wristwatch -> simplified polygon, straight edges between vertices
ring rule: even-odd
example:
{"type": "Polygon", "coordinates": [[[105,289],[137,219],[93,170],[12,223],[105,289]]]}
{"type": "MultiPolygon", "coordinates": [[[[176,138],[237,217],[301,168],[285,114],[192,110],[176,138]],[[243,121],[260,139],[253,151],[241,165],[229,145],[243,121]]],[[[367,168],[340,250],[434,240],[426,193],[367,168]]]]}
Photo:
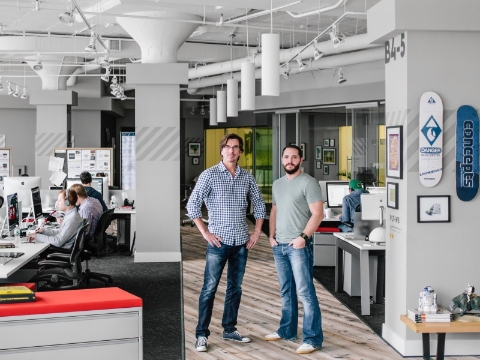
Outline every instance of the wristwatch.
{"type": "Polygon", "coordinates": [[[309,236],[308,236],[304,233],[303,232],[298,236],[302,237],[305,241],[308,241],[309,240],[309,236]]]}

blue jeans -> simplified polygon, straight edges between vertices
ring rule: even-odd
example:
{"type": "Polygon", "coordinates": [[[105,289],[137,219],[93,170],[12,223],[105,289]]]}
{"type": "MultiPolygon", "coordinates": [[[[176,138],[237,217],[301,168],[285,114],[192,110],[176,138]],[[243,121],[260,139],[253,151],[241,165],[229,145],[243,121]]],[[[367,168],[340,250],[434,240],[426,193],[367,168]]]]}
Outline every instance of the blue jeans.
{"type": "Polygon", "coordinates": [[[280,322],[280,326],[277,332],[280,337],[287,340],[293,340],[297,338],[298,316],[298,306],[297,293],[303,305],[304,312],[303,327],[303,342],[318,348],[322,348],[323,338],[321,313],[313,282],[313,242],[311,237],[305,247],[300,249],[295,249],[287,244],[279,244],[273,247],[273,251],[280,289],[280,293],[282,304],[282,316],[280,322]]]}
{"type": "Polygon", "coordinates": [[[208,328],[210,324],[216,291],[225,265],[228,260],[227,284],[222,322],[222,326],[225,332],[232,332],[236,330],[237,318],[242,292],[242,283],[248,255],[248,251],[245,244],[237,246],[231,246],[223,244],[220,248],[213,247],[209,243],[207,246],[205,271],[204,274],[204,282],[199,299],[199,314],[198,323],[196,329],[196,337],[203,336],[207,337],[211,334],[208,328]]]}

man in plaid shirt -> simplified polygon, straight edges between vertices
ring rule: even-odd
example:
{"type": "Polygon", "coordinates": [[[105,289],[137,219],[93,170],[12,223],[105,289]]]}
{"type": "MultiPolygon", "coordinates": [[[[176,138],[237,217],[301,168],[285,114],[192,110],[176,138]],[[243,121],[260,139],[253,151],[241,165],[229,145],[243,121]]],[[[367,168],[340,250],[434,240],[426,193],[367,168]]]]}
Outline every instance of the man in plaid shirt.
{"type": "Polygon", "coordinates": [[[248,250],[252,249],[259,239],[263,222],[266,215],[265,206],[262,196],[253,176],[247,171],[238,166],[237,161],[244,150],[242,138],[235,134],[224,135],[220,143],[220,153],[223,159],[220,163],[204,171],[200,176],[186,206],[189,218],[193,220],[207,243],[206,262],[203,287],[199,299],[199,317],[196,329],[195,351],[207,351],[207,340],[210,333],[208,329],[211,319],[215,295],[225,265],[228,261],[227,285],[222,322],[223,332],[223,339],[247,343],[251,341],[248,337],[242,336],[236,329],[238,310],[240,303],[242,290],[241,288],[248,255],[248,250]],[[249,236],[246,220],[246,213],[248,205],[247,197],[252,201],[256,222],[254,232],[249,236]],[[209,218],[207,228],[202,220],[201,210],[202,202],[207,206],[209,218]]]}

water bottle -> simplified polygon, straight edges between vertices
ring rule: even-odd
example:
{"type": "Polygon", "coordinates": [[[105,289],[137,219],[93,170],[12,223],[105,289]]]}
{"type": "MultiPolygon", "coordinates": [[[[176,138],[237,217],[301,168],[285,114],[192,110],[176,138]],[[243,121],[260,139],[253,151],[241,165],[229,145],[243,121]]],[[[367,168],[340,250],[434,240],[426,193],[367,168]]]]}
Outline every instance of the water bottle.
{"type": "Polygon", "coordinates": [[[116,208],[116,197],[117,196],[113,195],[111,197],[111,208],[114,209],[116,208]]]}
{"type": "Polygon", "coordinates": [[[20,245],[20,229],[18,225],[16,225],[14,229],[14,233],[15,245],[18,246],[20,245]]]}

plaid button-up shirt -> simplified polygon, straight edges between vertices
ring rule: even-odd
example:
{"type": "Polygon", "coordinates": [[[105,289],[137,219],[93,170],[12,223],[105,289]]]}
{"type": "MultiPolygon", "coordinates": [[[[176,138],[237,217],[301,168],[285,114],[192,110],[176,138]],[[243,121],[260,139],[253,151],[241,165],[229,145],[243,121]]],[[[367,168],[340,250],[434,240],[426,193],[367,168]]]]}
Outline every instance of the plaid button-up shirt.
{"type": "Polygon", "coordinates": [[[201,209],[203,201],[208,209],[209,223],[208,228],[211,233],[221,237],[226,245],[236,246],[245,244],[249,239],[248,227],[246,221],[246,213],[248,205],[247,197],[251,199],[254,209],[254,215],[255,219],[265,218],[266,214],[265,204],[260,191],[253,176],[249,172],[237,165],[234,176],[233,177],[221,161],[219,164],[204,171],[200,176],[186,206],[188,212],[187,216],[192,219],[202,217],[201,209]]]}

